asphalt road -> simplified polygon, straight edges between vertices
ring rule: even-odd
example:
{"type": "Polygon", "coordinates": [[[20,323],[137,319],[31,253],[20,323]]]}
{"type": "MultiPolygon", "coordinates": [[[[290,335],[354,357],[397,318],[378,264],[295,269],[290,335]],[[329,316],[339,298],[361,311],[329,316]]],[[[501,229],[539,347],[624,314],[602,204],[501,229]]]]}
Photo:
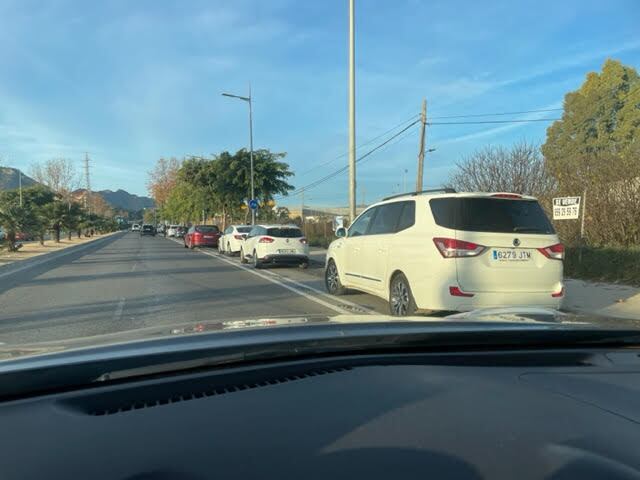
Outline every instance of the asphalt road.
{"type": "Polygon", "coordinates": [[[148,327],[196,322],[213,322],[240,319],[295,317],[306,315],[336,315],[360,310],[348,300],[330,297],[320,290],[322,282],[318,276],[292,268],[254,271],[251,267],[240,266],[237,258],[222,257],[215,250],[191,251],[171,240],[160,237],[141,237],[136,233],[119,233],[76,253],[0,278],[0,341],[8,345],[92,336],[148,327]]]}

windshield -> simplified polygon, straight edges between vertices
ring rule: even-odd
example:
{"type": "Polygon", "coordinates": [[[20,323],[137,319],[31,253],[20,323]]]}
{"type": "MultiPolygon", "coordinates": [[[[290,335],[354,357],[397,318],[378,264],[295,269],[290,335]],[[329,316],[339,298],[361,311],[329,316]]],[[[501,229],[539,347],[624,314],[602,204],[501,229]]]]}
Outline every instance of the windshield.
{"type": "Polygon", "coordinates": [[[407,318],[426,329],[460,320],[485,324],[489,317],[505,323],[582,318],[600,328],[640,327],[640,7],[638,0],[614,2],[415,1],[214,0],[190,2],[35,2],[0,1],[0,360],[94,346],[187,335],[228,339],[243,329],[287,334],[298,327],[352,323],[400,326],[407,318]]]}
{"type": "Polygon", "coordinates": [[[553,227],[538,202],[529,200],[511,200],[496,198],[440,198],[429,201],[436,224],[456,230],[504,233],[515,233],[554,234],[553,227]]]}

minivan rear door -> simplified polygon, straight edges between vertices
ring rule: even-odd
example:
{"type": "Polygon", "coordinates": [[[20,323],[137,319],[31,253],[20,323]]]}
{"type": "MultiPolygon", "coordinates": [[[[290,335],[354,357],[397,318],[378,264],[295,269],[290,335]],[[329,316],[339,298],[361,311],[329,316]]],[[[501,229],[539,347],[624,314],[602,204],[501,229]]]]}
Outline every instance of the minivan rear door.
{"type": "Polygon", "coordinates": [[[449,197],[432,199],[430,203],[436,224],[452,230],[453,239],[469,243],[461,245],[465,248],[472,248],[473,244],[484,247],[479,255],[455,257],[457,276],[460,289],[464,292],[557,292],[562,276],[562,261],[549,257],[539,250],[559,243],[558,239],[549,220],[537,200],[530,199],[483,196],[479,197],[449,197]]]}

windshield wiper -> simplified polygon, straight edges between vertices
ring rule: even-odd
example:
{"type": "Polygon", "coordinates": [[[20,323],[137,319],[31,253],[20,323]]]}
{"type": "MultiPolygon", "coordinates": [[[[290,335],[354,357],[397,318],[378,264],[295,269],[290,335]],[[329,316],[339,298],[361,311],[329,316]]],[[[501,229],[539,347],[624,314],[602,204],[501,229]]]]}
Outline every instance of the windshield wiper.
{"type": "Polygon", "coordinates": [[[529,233],[551,233],[546,230],[534,227],[514,227],[512,232],[529,233]]]}

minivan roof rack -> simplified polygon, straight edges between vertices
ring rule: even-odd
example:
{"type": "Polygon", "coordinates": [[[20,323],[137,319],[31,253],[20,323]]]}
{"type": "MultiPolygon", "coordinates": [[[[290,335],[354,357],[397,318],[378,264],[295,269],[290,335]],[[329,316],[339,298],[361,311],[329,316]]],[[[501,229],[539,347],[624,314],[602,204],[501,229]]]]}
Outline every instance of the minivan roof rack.
{"type": "Polygon", "coordinates": [[[398,194],[383,198],[383,201],[389,200],[395,198],[407,196],[415,196],[424,194],[437,193],[457,193],[455,189],[451,188],[442,188],[438,189],[431,189],[413,192],[409,192],[398,194]]]}

